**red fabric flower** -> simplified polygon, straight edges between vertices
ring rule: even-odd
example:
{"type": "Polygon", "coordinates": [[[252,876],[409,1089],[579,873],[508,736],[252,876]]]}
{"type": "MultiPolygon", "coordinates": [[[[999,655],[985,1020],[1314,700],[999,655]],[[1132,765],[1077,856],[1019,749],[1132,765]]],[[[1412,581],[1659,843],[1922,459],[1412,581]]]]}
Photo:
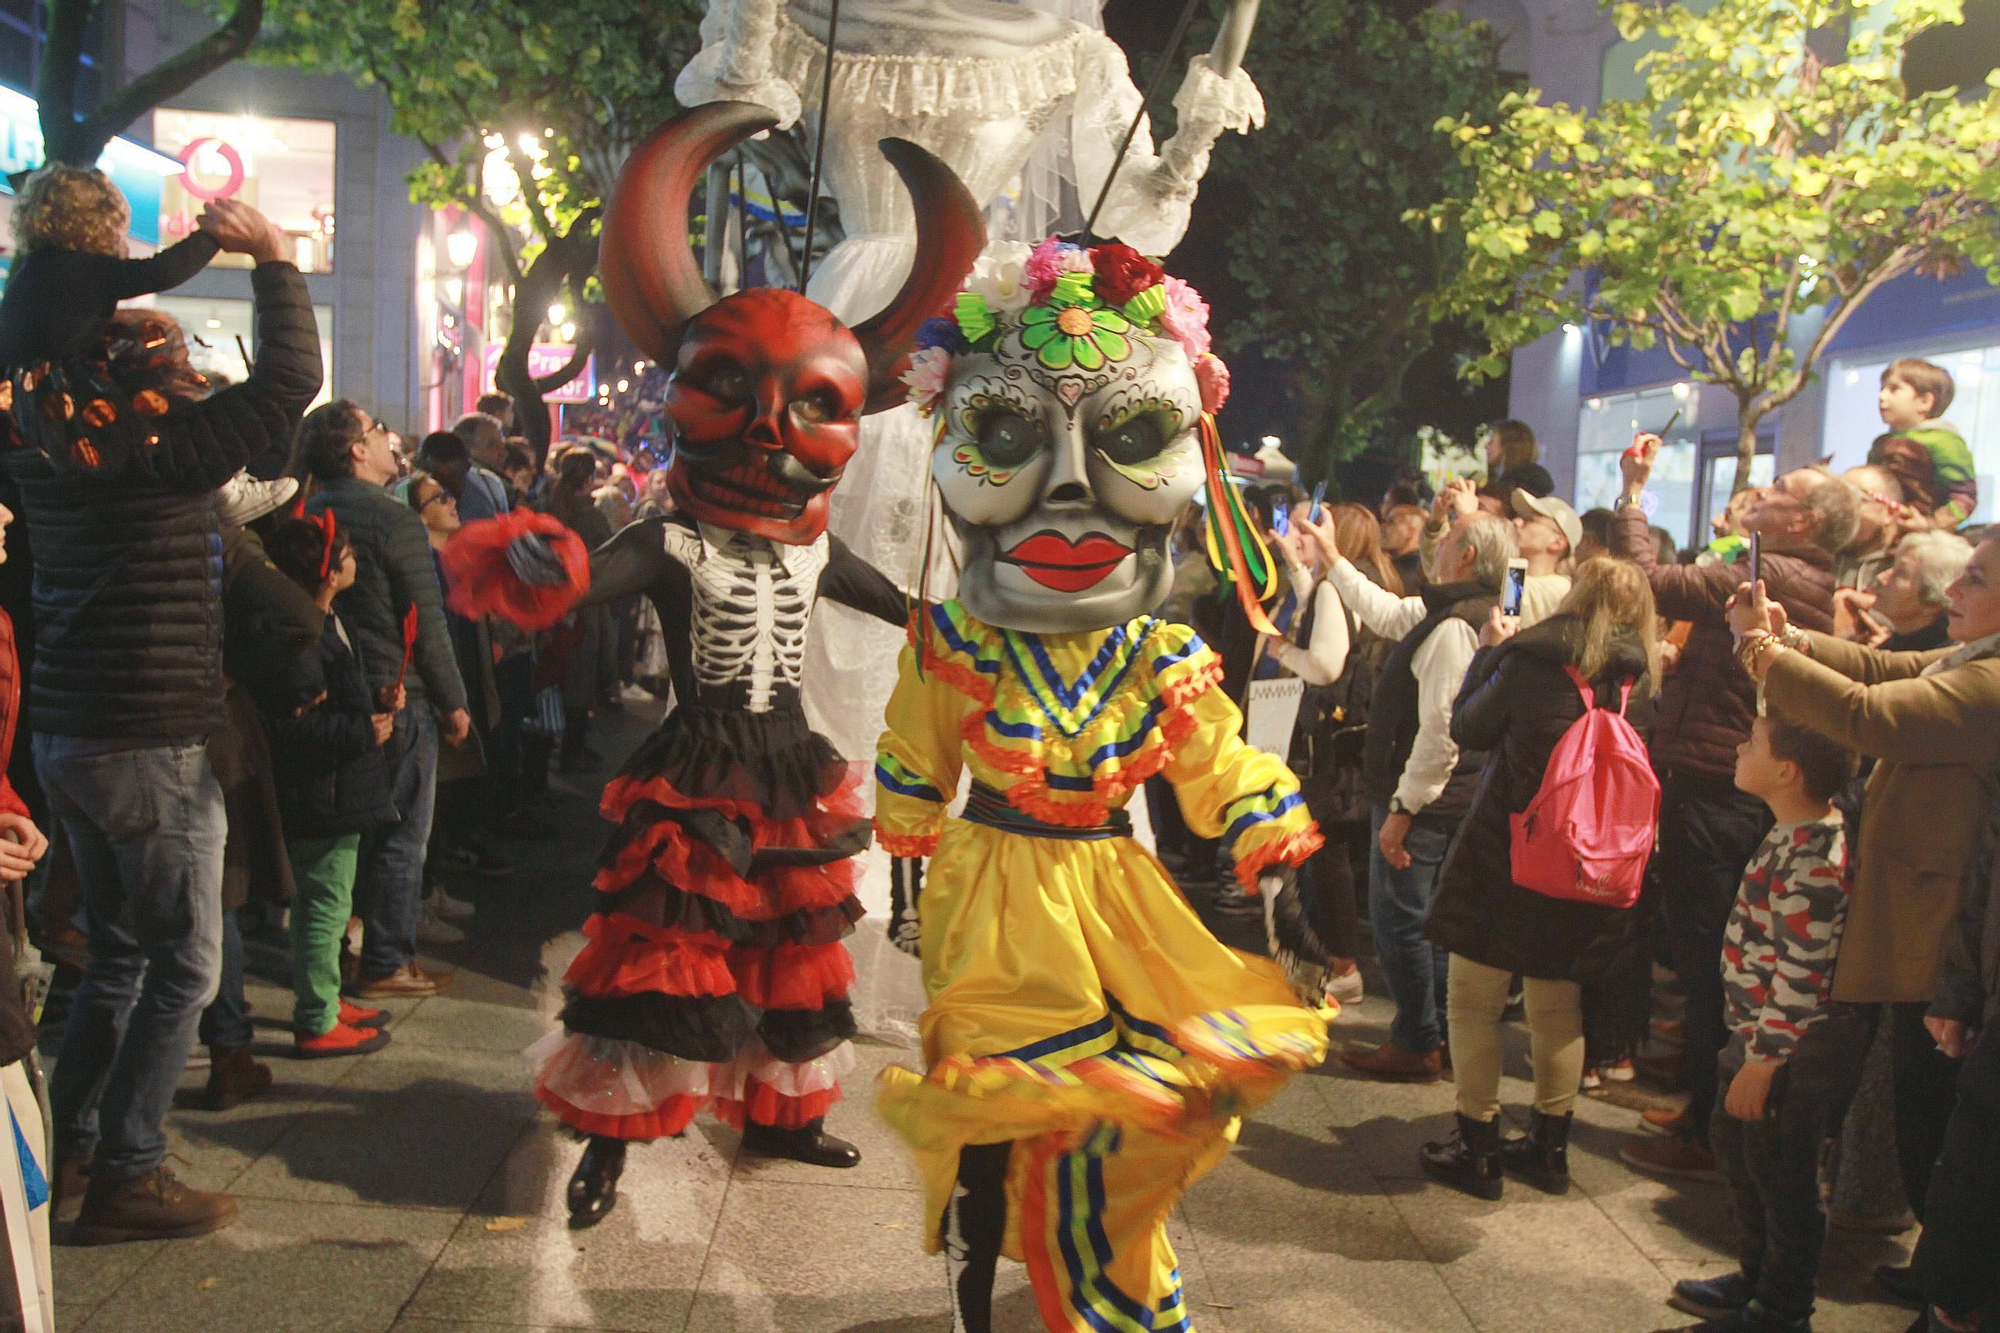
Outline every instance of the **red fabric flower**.
{"type": "Polygon", "coordinates": [[[589,555],[581,539],[551,515],[519,509],[495,519],[468,522],[450,540],[441,554],[449,607],[471,620],[494,614],[526,630],[543,630],[559,621],[589,591],[589,555]],[[515,576],[506,559],[506,547],[512,540],[529,532],[544,535],[570,575],[570,583],[554,587],[530,586],[515,576]]]}
{"type": "Polygon", "coordinates": [[[1092,248],[1096,276],[1094,290],[1109,306],[1120,307],[1141,293],[1163,283],[1166,275],[1161,266],[1147,259],[1132,247],[1123,244],[1111,243],[1092,248]]]}

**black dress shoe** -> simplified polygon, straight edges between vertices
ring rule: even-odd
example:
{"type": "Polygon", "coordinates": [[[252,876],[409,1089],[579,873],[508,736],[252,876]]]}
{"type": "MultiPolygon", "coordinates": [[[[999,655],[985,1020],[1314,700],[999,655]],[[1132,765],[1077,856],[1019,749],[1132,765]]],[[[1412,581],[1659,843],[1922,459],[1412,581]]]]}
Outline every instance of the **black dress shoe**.
{"type": "Polygon", "coordinates": [[[567,1197],[573,1230],[587,1229],[599,1223],[614,1208],[617,1197],[617,1184],[625,1164],[627,1146],[626,1141],[593,1135],[587,1143],[582,1157],[569,1183],[567,1197]]]}
{"type": "Polygon", "coordinates": [[[1921,1283],[1912,1266],[1883,1264],[1873,1270],[1873,1280],[1880,1290],[1902,1304],[1920,1308],[1926,1306],[1926,1297],[1921,1283]]]}
{"type": "Polygon", "coordinates": [[[763,1156],[780,1157],[829,1168],[850,1168],[859,1165],[860,1153],[852,1143],[824,1133],[822,1119],[814,1119],[798,1129],[785,1129],[753,1123],[746,1125],[742,1143],[746,1150],[763,1156]]]}

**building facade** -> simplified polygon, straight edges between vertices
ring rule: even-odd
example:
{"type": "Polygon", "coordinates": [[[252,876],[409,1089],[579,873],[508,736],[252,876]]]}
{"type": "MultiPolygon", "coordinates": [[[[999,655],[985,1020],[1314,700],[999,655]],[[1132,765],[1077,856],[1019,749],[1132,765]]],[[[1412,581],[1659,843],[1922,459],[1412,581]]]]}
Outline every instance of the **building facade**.
{"type": "MultiPolygon", "coordinates": [[[[1581,510],[1608,503],[1618,489],[1618,455],[1636,431],[1674,424],[1653,482],[1654,520],[1681,542],[1706,539],[1707,520],[1725,504],[1734,477],[1737,440],[1735,399],[1723,390],[1693,381],[1664,351],[1608,347],[1597,330],[1571,326],[1517,352],[1512,359],[1509,413],[1534,427],[1559,491],[1581,510]]],[[[1752,481],[1829,456],[1837,468],[1859,464],[1881,430],[1875,395],[1883,367],[1898,357],[1920,357],[1946,366],[1957,381],[1956,399],[1947,414],[1974,449],[1982,497],[1976,523],[2000,516],[2000,290],[1975,272],[1948,280],[1909,276],[1878,291],[1842,328],[1809,388],[1764,424],[1752,481]]],[[[1633,65],[1646,47],[1622,41],[1596,0],[1466,0],[1450,6],[1492,24],[1503,40],[1503,64],[1552,101],[1586,108],[1642,89],[1633,65]]],[[[1807,343],[1818,329],[1807,321],[1794,336],[1807,343]]]]}

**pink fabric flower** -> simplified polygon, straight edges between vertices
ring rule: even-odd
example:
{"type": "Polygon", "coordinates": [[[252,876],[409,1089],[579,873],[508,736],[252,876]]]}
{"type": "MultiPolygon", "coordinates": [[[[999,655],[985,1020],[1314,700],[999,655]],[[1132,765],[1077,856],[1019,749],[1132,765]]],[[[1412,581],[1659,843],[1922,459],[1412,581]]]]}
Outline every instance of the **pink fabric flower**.
{"type": "Polygon", "coordinates": [[[1035,246],[1024,267],[1024,276],[1034,301],[1041,302],[1048,298],[1062,273],[1071,271],[1094,272],[1094,265],[1088,252],[1062,242],[1057,237],[1048,237],[1035,246]]]}
{"type": "Polygon", "coordinates": [[[909,366],[902,378],[909,391],[909,398],[925,415],[929,415],[945,388],[954,359],[952,353],[943,347],[932,347],[919,350],[912,354],[909,366]]]}
{"type": "Polygon", "coordinates": [[[1208,330],[1209,308],[1194,288],[1183,280],[1169,274],[1164,284],[1168,307],[1158,320],[1162,331],[1179,343],[1192,361],[1197,361],[1211,350],[1212,340],[1208,330]]]}
{"type": "Polygon", "coordinates": [[[1199,390],[1204,411],[1212,415],[1220,412],[1227,401],[1231,390],[1230,373],[1225,363],[1218,357],[1208,353],[1196,360],[1193,369],[1199,390]]]}

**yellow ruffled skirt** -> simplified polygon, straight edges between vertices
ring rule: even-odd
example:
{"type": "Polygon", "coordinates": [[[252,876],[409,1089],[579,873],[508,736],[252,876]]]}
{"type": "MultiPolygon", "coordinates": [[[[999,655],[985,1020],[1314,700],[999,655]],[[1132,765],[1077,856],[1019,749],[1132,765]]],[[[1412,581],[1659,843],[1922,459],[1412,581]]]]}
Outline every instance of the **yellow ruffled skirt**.
{"type": "Polygon", "coordinates": [[[1204,927],[1154,857],[1132,838],[1074,841],[1029,837],[953,819],[942,831],[921,896],[923,974],[930,1003],[921,1023],[927,1076],[897,1067],[883,1073],[880,1110],[917,1153],[925,1186],[927,1249],[939,1249],[963,1146],[1013,1142],[1007,1182],[1009,1213],[1003,1254],[1027,1264],[1044,1326],[1053,1333],[1142,1333],[1190,1329],[1164,1220],[1186,1187],[1228,1152],[1243,1116],[1272,1095],[1291,1073],[1318,1063],[1327,1048],[1324,1020],[1298,1004],[1276,967],[1225,947],[1204,927]]]}

